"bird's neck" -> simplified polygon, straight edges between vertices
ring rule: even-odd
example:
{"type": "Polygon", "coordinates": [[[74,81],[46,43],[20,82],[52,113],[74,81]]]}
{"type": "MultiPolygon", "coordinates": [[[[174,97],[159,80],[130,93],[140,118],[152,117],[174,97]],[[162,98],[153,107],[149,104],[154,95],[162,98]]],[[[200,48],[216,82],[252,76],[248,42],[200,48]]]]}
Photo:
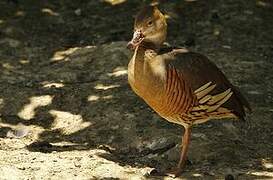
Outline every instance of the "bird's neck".
{"type": "MultiPolygon", "coordinates": [[[[133,88],[136,93],[142,97],[146,97],[149,99],[148,97],[154,97],[156,100],[158,95],[159,96],[161,92],[161,89],[157,87],[163,82],[163,77],[162,79],[161,74],[157,73],[162,69],[160,68],[156,68],[159,66],[155,66],[155,64],[157,53],[157,49],[151,49],[146,47],[148,46],[138,46],[135,50],[134,55],[131,60],[129,64],[128,69],[129,82],[133,88]]],[[[166,73],[162,73],[163,76],[166,73]]]]}
{"type": "Polygon", "coordinates": [[[139,49],[141,49],[145,51],[146,50],[152,50],[156,52],[158,52],[160,48],[160,45],[155,44],[151,42],[148,42],[144,41],[139,45],[139,49]]]}

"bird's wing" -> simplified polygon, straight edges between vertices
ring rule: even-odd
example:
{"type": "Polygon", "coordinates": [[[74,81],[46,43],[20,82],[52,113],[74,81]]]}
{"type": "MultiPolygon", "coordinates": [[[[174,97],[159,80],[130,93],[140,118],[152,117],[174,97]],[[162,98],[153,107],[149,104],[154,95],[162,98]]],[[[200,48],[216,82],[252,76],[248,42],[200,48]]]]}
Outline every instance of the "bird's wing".
{"type": "Polygon", "coordinates": [[[184,81],[183,90],[191,89],[192,93],[191,95],[191,99],[194,99],[195,104],[192,110],[198,112],[204,112],[212,113],[217,110],[227,110],[231,112],[241,119],[244,119],[245,115],[244,107],[250,110],[249,104],[239,91],[229,82],[223,73],[219,70],[215,64],[210,61],[206,57],[202,55],[197,53],[189,52],[183,49],[177,49],[161,55],[165,60],[167,71],[167,76],[175,76],[184,81]]]}

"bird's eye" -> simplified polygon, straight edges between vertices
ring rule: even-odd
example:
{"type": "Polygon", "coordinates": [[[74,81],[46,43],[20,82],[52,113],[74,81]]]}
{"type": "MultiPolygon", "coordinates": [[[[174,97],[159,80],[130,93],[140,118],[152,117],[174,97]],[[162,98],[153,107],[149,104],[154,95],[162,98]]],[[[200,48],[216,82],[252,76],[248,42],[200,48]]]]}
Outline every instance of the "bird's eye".
{"type": "Polygon", "coordinates": [[[148,26],[150,26],[154,23],[152,21],[148,21],[148,26]]]}

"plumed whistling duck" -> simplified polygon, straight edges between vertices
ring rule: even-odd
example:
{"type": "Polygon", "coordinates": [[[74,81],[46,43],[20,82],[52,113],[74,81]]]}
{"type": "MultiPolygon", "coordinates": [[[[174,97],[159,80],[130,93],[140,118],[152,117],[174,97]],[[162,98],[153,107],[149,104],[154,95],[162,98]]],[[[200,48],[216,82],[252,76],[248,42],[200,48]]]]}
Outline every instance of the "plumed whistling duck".
{"type": "Polygon", "coordinates": [[[165,50],[160,50],[166,38],[167,30],[167,25],[165,17],[156,6],[147,6],[139,12],[135,19],[133,39],[128,43],[128,47],[134,51],[133,57],[131,59],[128,66],[128,80],[131,87],[136,94],[140,97],[156,112],[167,121],[178,124],[183,126],[185,130],[182,140],[182,148],[179,162],[176,168],[172,172],[174,176],[179,176],[186,164],[186,156],[190,139],[191,131],[191,127],[195,124],[203,123],[211,119],[233,118],[244,119],[246,115],[245,109],[251,110],[249,104],[239,91],[230,83],[222,72],[206,57],[200,54],[192,52],[182,48],[165,50]]]}

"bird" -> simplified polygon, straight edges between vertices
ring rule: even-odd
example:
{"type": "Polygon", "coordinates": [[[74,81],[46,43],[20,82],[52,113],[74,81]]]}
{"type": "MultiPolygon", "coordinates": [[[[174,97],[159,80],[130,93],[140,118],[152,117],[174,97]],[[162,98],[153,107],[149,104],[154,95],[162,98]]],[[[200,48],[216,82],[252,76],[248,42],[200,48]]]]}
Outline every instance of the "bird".
{"type": "Polygon", "coordinates": [[[250,105],[246,99],[241,93],[238,88],[231,84],[231,83],[217,66],[205,56],[196,52],[192,52],[185,48],[164,47],[164,43],[167,35],[167,24],[165,16],[156,5],[148,5],[141,9],[135,18],[134,27],[133,38],[128,42],[127,47],[132,50],[133,54],[128,66],[128,81],[132,90],[148,104],[156,113],[167,121],[184,126],[184,133],[182,137],[182,147],[179,161],[177,167],[173,168],[171,174],[176,177],[181,175],[186,164],[187,160],[187,154],[189,146],[192,127],[193,125],[203,123],[213,119],[217,119],[232,118],[241,120],[245,120],[246,112],[251,110],[250,105]]]}

